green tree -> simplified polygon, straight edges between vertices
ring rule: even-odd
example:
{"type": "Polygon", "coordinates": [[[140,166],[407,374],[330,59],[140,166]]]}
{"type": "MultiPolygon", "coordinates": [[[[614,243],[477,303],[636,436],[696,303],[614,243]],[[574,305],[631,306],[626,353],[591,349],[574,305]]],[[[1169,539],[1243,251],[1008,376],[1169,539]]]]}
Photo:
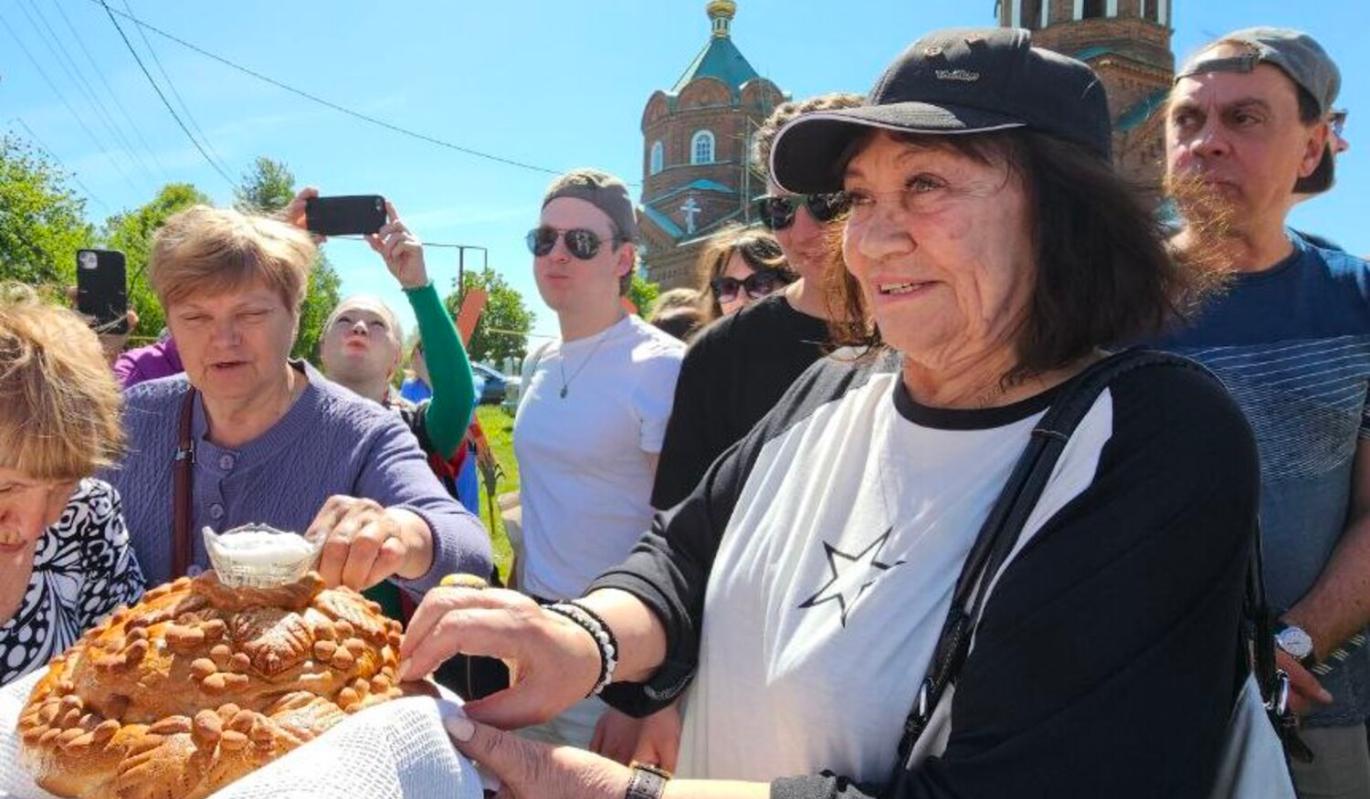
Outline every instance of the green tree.
{"type": "Polygon", "coordinates": [[[250,170],[245,174],[239,186],[235,188],[235,207],[246,213],[271,214],[283,208],[295,195],[295,176],[284,163],[259,155],[250,170]]]}
{"type": "MultiPolygon", "coordinates": [[[[479,288],[487,292],[489,299],[467,346],[468,353],[472,360],[484,361],[500,367],[506,357],[521,361],[527,350],[527,335],[534,321],[534,314],[527,307],[520,293],[492,268],[487,267],[480,271],[467,271],[464,277],[464,290],[479,288]]],[[[453,291],[444,301],[449,312],[455,317],[464,294],[453,291]]]]}
{"type": "Polygon", "coordinates": [[[93,229],[84,219],[85,201],[66,184],[67,177],[47,157],[19,138],[6,134],[0,137],[0,278],[18,280],[32,285],[43,284],[66,285],[74,283],[76,250],[92,245],[93,229]]]}
{"type": "MultiPolygon", "coordinates": [[[[301,310],[299,330],[292,353],[294,357],[309,359],[317,364],[318,344],[323,332],[323,323],[340,298],[341,279],[322,251],[312,266],[306,297],[301,310]]],[[[295,178],[287,164],[260,155],[235,190],[235,207],[246,213],[272,214],[284,207],[296,194],[295,178]]]]}
{"type": "Polygon", "coordinates": [[[659,284],[650,282],[642,275],[641,270],[635,269],[633,273],[627,296],[636,307],[640,316],[645,319],[649,316],[660,292],[659,284]]]}
{"type": "Polygon", "coordinates": [[[318,345],[323,333],[323,327],[328,315],[340,300],[341,279],[326,257],[320,253],[311,269],[306,297],[301,309],[299,328],[292,356],[309,360],[317,366],[321,365],[318,359],[318,345]]]}
{"type": "Polygon", "coordinates": [[[190,183],[172,183],[164,186],[151,201],[138,208],[111,216],[105,223],[102,238],[103,246],[125,253],[130,303],[139,315],[139,327],[134,333],[135,341],[155,337],[166,324],[163,310],[148,281],[146,272],[154,234],[172,215],[197,204],[208,204],[211,200],[190,183]]]}

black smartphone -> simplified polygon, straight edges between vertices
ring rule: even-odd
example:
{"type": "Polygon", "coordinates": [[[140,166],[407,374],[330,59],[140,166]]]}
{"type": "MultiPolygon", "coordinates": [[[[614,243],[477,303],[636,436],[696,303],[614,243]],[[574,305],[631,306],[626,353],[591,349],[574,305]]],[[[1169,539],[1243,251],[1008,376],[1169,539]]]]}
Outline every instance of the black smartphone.
{"type": "Polygon", "coordinates": [[[323,235],[360,235],[376,233],[386,220],[385,199],[378,195],[359,195],[355,196],[334,196],[309,198],[306,202],[306,227],[311,232],[323,235]]]}
{"type": "Polygon", "coordinates": [[[80,249],[76,256],[77,310],[92,319],[92,327],[103,333],[125,334],[129,332],[127,318],[128,302],[126,280],[126,262],[124,253],[114,250],[80,249]]]}

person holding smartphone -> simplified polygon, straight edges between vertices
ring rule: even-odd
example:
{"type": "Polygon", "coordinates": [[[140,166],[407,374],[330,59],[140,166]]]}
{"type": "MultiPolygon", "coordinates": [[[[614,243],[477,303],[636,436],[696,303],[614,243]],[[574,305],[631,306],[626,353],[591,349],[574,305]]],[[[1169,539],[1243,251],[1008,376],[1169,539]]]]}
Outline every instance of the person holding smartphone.
{"type": "MultiPolygon", "coordinates": [[[[427,273],[422,244],[407,227],[392,204],[386,200],[387,223],[365,238],[403,289],[419,324],[420,344],[432,356],[431,395],[413,403],[394,389],[391,381],[400,365],[404,333],[394,311],[379,298],[363,295],[348,296],[334,308],[324,324],[320,355],[326,377],[397,414],[416,438],[433,473],[452,496],[460,501],[458,481],[464,458],[460,457],[477,397],[467,354],[454,324],[427,273]]],[[[498,661],[486,659],[474,666],[463,658],[452,658],[436,674],[437,681],[469,699],[507,686],[507,672],[498,661]]],[[[369,588],[365,595],[381,603],[387,615],[404,622],[407,616],[399,588],[385,581],[369,588]]],[[[299,224],[307,200],[318,195],[317,188],[307,187],[283,210],[283,218],[299,224]]],[[[491,574],[491,582],[498,584],[498,575],[491,574]]]]}
{"type": "MultiPolygon", "coordinates": [[[[401,361],[403,332],[393,311],[379,298],[357,295],[343,299],[332,311],[325,323],[320,353],[326,376],[359,394],[401,414],[429,457],[445,463],[453,459],[463,442],[476,401],[475,387],[468,357],[457,330],[427,272],[422,243],[402,221],[392,203],[386,201],[387,223],[365,239],[403,289],[418,322],[420,342],[433,367],[425,372],[431,377],[431,396],[411,403],[392,388],[391,381],[401,361]]],[[[318,196],[317,188],[304,188],[282,215],[298,223],[296,212],[311,197],[318,196]]],[[[455,496],[455,474],[436,469],[451,493],[455,496]]]]}

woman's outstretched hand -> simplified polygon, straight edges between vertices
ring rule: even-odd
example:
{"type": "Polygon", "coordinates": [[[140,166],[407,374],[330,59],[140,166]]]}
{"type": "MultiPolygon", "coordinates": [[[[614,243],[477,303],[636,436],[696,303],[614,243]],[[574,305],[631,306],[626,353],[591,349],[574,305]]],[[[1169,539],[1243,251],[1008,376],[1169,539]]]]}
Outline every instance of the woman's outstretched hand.
{"type": "Polygon", "coordinates": [[[599,646],[588,632],[568,619],[542,609],[533,600],[512,590],[441,587],[430,590],[416,611],[402,640],[400,680],[421,680],[445,660],[457,654],[497,657],[510,666],[510,688],[465,705],[466,712],[474,719],[506,730],[547,721],[585,697],[598,680],[600,668],[599,646]]]}
{"type": "Polygon", "coordinates": [[[569,746],[554,747],[460,717],[453,717],[444,724],[457,749],[499,778],[501,785],[495,799],[543,799],[554,796],[564,799],[618,799],[626,795],[631,773],[629,768],[601,756],[569,746]]]}

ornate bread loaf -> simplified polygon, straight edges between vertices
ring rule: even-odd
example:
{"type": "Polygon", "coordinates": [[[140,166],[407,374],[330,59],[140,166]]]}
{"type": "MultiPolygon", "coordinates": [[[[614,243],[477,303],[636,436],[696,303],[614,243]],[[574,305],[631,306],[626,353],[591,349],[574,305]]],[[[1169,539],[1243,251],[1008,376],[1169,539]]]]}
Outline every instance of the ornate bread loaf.
{"type": "Polygon", "coordinates": [[[36,685],[20,719],[21,761],[43,788],[63,796],[96,799],[200,798],[321,734],[347,714],[400,695],[396,675],[401,625],[381,615],[379,605],[346,588],[326,589],[313,571],[294,583],[272,588],[229,588],[210,571],[194,579],[184,578],[149,591],[138,605],[118,611],[51,662],[49,673],[36,685]]]}

